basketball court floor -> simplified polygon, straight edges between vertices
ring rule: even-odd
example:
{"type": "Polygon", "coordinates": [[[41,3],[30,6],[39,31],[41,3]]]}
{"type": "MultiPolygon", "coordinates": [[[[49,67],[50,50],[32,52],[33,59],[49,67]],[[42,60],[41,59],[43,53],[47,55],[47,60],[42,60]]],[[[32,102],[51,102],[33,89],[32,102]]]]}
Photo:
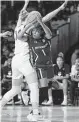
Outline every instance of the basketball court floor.
{"type": "MultiPolygon", "coordinates": [[[[43,116],[43,119],[38,121],[39,122],[79,122],[79,107],[77,106],[73,107],[69,106],[71,107],[67,106],[64,107],[60,106],[46,106],[48,107],[44,106],[40,106],[40,110],[43,116]]],[[[1,122],[30,122],[27,120],[27,116],[31,110],[31,106],[15,105],[9,105],[5,106],[1,113],[2,113],[1,118],[1,122]]]]}

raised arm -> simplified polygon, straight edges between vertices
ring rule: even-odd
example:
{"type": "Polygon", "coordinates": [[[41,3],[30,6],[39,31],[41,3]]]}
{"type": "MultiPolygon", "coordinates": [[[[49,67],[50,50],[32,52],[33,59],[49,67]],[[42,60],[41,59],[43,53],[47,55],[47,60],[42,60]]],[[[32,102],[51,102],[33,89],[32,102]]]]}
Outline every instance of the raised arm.
{"type": "Polygon", "coordinates": [[[26,11],[29,1],[30,0],[25,0],[25,3],[23,7],[20,12],[17,23],[17,26],[20,26],[22,21],[22,19],[25,13],[27,13],[27,11],[26,11]]]}
{"type": "Polygon", "coordinates": [[[44,23],[51,20],[52,18],[56,16],[59,12],[65,8],[68,2],[68,0],[66,0],[59,8],[51,12],[44,17],[42,18],[42,22],[44,22],[44,23]]]}
{"type": "Polygon", "coordinates": [[[25,0],[25,3],[21,11],[22,11],[26,10],[29,2],[29,0],[25,0]]]}

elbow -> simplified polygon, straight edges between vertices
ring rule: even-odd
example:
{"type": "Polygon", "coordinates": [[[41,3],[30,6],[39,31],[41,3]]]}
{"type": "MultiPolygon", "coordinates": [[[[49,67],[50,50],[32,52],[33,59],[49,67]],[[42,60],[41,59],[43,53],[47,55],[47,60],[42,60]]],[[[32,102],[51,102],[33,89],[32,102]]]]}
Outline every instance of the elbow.
{"type": "Polygon", "coordinates": [[[51,35],[47,35],[47,39],[51,39],[53,37],[51,35]]]}
{"type": "Polygon", "coordinates": [[[48,39],[51,39],[52,37],[52,33],[50,32],[48,33],[46,34],[48,35],[46,35],[48,39]]]}
{"type": "Polygon", "coordinates": [[[52,38],[52,34],[51,32],[48,36],[49,40],[50,39],[52,38]]]}

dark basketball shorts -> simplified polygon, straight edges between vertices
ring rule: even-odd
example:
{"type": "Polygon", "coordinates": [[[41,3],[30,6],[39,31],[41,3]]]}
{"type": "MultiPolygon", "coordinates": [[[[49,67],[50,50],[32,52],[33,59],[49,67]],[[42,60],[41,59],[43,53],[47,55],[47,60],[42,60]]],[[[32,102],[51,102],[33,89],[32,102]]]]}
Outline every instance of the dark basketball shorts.
{"type": "Polygon", "coordinates": [[[51,66],[47,68],[38,68],[36,69],[37,73],[38,79],[46,78],[49,79],[53,78],[53,67],[51,66]]]}

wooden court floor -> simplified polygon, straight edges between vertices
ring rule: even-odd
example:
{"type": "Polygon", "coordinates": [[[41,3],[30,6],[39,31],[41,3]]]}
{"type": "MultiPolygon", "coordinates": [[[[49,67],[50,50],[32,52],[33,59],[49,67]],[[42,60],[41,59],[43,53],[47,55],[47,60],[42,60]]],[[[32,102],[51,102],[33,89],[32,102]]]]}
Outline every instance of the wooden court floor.
{"type": "MultiPolygon", "coordinates": [[[[79,122],[79,108],[78,106],[72,107],[70,105],[70,107],[54,106],[47,106],[49,107],[44,106],[40,106],[40,110],[43,115],[44,119],[37,122],[79,122]]],[[[2,113],[1,120],[1,122],[29,122],[27,119],[27,115],[28,115],[31,109],[31,106],[26,106],[20,105],[16,106],[18,105],[9,105],[11,106],[7,105],[9,106],[5,106],[1,113],[2,113]]]]}

